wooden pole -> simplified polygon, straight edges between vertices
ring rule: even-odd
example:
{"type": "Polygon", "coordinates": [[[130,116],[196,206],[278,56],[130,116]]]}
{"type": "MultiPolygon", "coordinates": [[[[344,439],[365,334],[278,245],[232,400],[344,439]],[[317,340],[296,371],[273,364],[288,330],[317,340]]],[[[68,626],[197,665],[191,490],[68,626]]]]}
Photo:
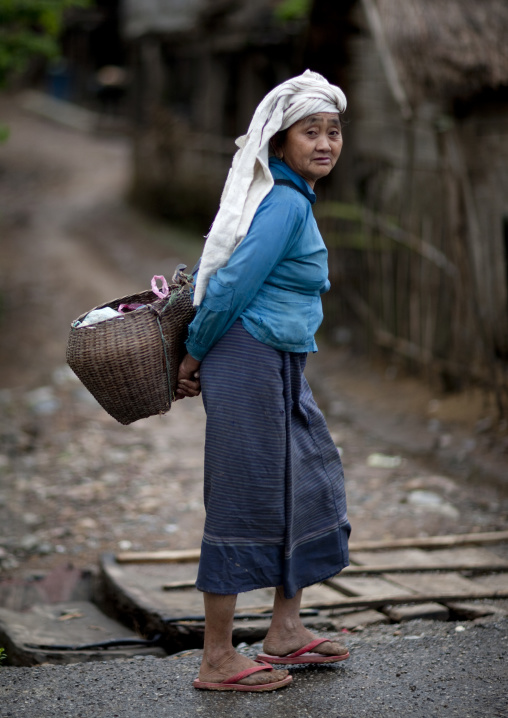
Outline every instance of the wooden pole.
{"type": "Polygon", "coordinates": [[[411,120],[413,116],[413,112],[404,88],[400,80],[398,71],[387,40],[378,8],[374,0],[362,0],[362,4],[370,30],[373,36],[388,83],[394,98],[399,106],[403,119],[407,121],[411,120]]]}

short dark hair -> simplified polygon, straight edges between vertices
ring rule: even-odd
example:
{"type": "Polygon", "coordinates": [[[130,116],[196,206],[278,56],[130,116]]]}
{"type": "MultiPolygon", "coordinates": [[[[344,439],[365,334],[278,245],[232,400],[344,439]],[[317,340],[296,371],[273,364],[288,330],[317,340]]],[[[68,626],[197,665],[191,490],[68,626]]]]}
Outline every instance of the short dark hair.
{"type": "Polygon", "coordinates": [[[276,155],[278,150],[282,148],[286,140],[288,130],[286,129],[278,132],[270,139],[269,148],[271,154],[276,155]]]}

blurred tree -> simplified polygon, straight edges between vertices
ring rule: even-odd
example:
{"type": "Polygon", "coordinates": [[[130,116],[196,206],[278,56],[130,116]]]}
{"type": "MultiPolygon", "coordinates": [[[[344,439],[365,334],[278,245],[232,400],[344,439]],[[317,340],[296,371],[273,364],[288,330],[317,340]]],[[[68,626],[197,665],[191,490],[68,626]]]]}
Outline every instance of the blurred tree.
{"type": "Polygon", "coordinates": [[[302,20],[307,18],[310,14],[312,4],[311,0],[283,0],[276,7],[274,13],[276,18],[281,21],[296,20],[302,20]]]}
{"type": "Polygon", "coordinates": [[[0,87],[4,86],[10,78],[23,72],[26,68],[31,58],[35,56],[54,57],[59,55],[58,38],[62,28],[65,11],[72,7],[85,7],[91,4],[91,0],[0,0],[0,87]]]}

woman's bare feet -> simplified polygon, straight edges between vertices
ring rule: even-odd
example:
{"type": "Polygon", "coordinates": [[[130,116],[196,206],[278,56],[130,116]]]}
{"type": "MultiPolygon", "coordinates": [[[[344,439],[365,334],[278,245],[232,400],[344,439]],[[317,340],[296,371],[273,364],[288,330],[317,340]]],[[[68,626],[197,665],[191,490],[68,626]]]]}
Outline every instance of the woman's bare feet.
{"type": "MultiPolygon", "coordinates": [[[[282,587],[277,587],[275,592],[273,616],[269,630],[263,644],[265,655],[284,657],[299,650],[318,638],[313,633],[304,627],[300,617],[300,609],[302,594],[301,589],[291,598],[286,600],[282,587]]],[[[325,641],[312,649],[312,652],[327,656],[348,656],[348,650],[345,646],[338,642],[325,641]]]]}
{"type": "MultiPolygon", "coordinates": [[[[211,655],[204,655],[199,673],[199,680],[204,682],[213,683],[219,683],[249,668],[261,665],[247,657],[237,653],[233,648],[226,653],[211,655]]],[[[288,671],[284,669],[275,669],[271,671],[259,671],[237,682],[244,685],[264,685],[283,680],[288,675],[288,671]]]]}
{"type": "MultiPolygon", "coordinates": [[[[300,649],[304,646],[317,638],[312,632],[300,624],[300,626],[293,626],[291,630],[277,629],[270,628],[263,644],[263,649],[265,653],[273,656],[286,656],[300,649]]],[[[326,641],[313,649],[313,652],[328,656],[343,655],[348,654],[348,649],[343,644],[333,641],[326,641]]]]}

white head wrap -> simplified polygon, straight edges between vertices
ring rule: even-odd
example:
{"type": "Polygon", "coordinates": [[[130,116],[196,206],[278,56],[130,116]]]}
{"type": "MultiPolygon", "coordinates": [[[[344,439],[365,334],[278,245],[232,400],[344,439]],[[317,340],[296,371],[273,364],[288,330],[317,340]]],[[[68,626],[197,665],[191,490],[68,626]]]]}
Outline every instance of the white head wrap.
{"type": "Polygon", "coordinates": [[[287,129],[296,122],[310,115],[320,112],[343,112],[346,107],[346,98],[340,88],[331,84],[320,74],[307,70],[302,75],[288,80],[273,89],[261,102],[256,110],[246,135],[238,138],[236,142],[239,149],[236,153],[223,191],[219,210],[207,238],[196,283],[194,303],[198,306],[204,297],[209,279],[217,270],[226,265],[234,250],[246,235],[257,209],[274,184],[268,163],[270,139],[279,131],[287,129]]]}

